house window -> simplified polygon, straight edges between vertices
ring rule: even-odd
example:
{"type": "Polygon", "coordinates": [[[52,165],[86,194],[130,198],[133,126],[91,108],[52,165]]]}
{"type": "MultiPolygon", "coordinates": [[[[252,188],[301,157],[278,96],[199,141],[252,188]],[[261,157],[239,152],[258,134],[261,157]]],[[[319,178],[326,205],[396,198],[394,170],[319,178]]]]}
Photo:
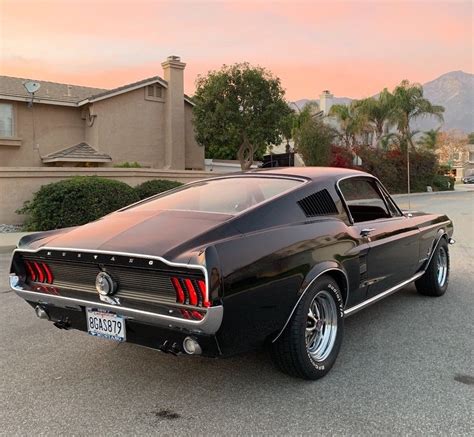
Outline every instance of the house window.
{"type": "Polygon", "coordinates": [[[454,152],[453,157],[454,160],[459,160],[459,152],[454,152]]]}
{"type": "Polygon", "coordinates": [[[162,101],[162,92],[163,88],[159,85],[157,84],[153,84],[155,85],[150,85],[146,87],[145,92],[145,99],[148,100],[155,100],[162,101]]]}
{"type": "Polygon", "coordinates": [[[0,137],[14,137],[13,112],[13,105],[6,103],[0,103],[0,137]]]}
{"type": "Polygon", "coordinates": [[[155,97],[160,98],[162,98],[162,87],[157,85],[155,85],[155,97]]]}
{"type": "Polygon", "coordinates": [[[474,162],[474,152],[469,152],[469,162],[474,162]]]}

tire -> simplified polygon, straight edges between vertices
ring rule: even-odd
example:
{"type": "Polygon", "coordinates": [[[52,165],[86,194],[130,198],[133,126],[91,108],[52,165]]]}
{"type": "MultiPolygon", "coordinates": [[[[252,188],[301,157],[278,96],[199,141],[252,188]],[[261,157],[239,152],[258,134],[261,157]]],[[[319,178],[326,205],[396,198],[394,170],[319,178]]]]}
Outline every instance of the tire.
{"type": "Polygon", "coordinates": [[[443,236],[438,245],[427,269],[424,275],[415,282],[416,287],[418,292],[423,295],[437,297],[444,295],[448,287],[449,279],[449,271],[450,261],[449,257],[448,244],[445,238],[443,236]]]}
{"type": "Polygon", "coordinates": [[[286,328],[278,340],[272,344],[272,357],[275,363],[283,372],[295,377],[311,380],[316,380],[327,374],[334,364],[342,343],[344,328],[344,322],[343,299],[337,282],[329,276],[324,276],[317,279],[303,296],[296,308],[286,328]],[[318,310],[321,316],[316,315],[318,310]]]}

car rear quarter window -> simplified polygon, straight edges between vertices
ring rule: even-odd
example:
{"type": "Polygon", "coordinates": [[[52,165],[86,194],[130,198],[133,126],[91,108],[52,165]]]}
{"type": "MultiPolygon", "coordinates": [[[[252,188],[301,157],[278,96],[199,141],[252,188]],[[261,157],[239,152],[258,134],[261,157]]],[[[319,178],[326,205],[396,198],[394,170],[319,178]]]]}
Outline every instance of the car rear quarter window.
{"type": "Polygon", "coordinates": [[[384,200],[377,187],[375,181],[363,178],[349,178],[340,181],[339,186],[341,192],[352,217],[355,222],[361,222],[391,217],[384,200]]]}
{"type": "Polygon", "coordinates": [[[168,210],[184,210],[233,214],[237,214],[270,199],[295,188],[304,183],[299,180],[286,178],[266,177],[233,177],[220,179],[206,180],[184,186],[171,192],[149,199],[130,208],[137,211],[168,210]]]}

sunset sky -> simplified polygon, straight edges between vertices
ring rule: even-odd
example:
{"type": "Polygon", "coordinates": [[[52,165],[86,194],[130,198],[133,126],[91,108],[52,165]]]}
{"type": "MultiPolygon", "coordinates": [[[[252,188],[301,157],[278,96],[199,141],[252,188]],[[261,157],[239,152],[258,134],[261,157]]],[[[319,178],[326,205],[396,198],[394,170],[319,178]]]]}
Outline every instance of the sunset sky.
{"type": "Polygon", "coordinates": [[[392,87],[404,78],[423,83],[451,70],[473,71],[473,1],[325,1],[235,2],[223,1],[83,0],[0,0],[0,74],[98,87],[111,88],[162,73],[161,62],[170,54],[180,55],[186,64],[185,87],[189,94],[193,93],[196,76],[226,64],[246,61],[266,67],[281,79],[289,100],[317,97],[323,89],[329,89],[337,96],[360,97],[374,94],[385,86],[392,87]]]}

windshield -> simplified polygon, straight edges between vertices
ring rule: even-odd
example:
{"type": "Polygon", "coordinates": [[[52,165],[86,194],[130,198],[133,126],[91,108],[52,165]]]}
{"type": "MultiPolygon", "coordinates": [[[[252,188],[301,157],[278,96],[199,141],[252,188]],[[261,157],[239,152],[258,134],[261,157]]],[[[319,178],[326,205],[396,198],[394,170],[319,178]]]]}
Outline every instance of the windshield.
{"type": "Polygon", "coordinates": [[[235,177],[231,178],[208,180],[204,180],[197,183],[185,186],[173,192],[156,197],[132,207],[133,211],[178,210],[185,210],[231,214],[236,214],[291,189],[296,188],[302,181],[290,179],[263,177],[235,177]]]}

